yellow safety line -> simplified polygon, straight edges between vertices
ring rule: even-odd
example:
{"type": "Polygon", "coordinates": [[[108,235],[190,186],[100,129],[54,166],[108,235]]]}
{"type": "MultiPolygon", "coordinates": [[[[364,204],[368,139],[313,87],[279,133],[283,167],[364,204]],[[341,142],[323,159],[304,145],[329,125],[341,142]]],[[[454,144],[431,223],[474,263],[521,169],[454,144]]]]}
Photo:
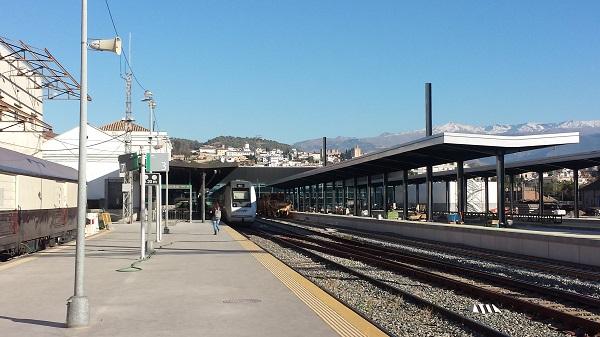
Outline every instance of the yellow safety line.
{"type": "Polygon", "coordinates": [[[347,337],[388,336],[384,332],[347,307],[336,299],[321,289],[303,276],[269,254],[237,232],[229,227],[224,227],[228,234],[238,241],[243,248],[259,253],[251,253],[260,263],[276,277],[333,329],[341,336],[347,337]]]}

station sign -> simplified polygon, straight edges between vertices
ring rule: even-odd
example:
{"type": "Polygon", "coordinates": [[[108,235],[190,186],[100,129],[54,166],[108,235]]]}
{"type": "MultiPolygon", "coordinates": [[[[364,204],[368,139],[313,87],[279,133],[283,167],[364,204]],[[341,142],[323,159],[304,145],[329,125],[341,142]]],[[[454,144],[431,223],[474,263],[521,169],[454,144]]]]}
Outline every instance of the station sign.
{"type": "Polygon", "coordinates": [[[167,186],[166,184],[162,184],[162,189],[167,189],[167,187],[171,190],[189,190],[191,187],[191,185],[187,184],[170,184],[167,186]]]}
{"type": "Polygon", "coordinates": [[[146,172],[169,172],[169,153],[147,153],[146,156],[146,172]]]}
{"type": "Polygon", "coordinates": [[[148,185],[157,185],[159,184],[159,180],[160,174],[158,173],[146,173],[145,176],[146,177],[145,184],[148,185]]]}
{"type": "Polygon", "coordinates": [[[126,172],[131,171],[139,170],[140,167],[139,156],[137,153],[126,153],[128,154],[119,155],[118,157],[119,167],[119,171],[122,173],[126,172]]]}

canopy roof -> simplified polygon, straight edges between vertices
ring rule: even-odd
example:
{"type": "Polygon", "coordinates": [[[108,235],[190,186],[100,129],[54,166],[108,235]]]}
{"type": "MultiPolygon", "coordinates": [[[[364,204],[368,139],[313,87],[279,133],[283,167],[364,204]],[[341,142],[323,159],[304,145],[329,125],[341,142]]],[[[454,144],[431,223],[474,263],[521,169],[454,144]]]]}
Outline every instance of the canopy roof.
{"type": "Polygon", "coordinates": [[[188,184],[190,180],[196,191],[201,185],[202,173],[206,173],[205,180],[206,188],[211,188],[220,182],[223,178],[231,173],[238,166],[237,163],[224,163],[218,162],[200,163],[190,162],[179,160],[171,160],[169,163],[169,170],[170,184],[188,184]]]}
{"type": "Polygon", "coordinates": [[[506,154],[552,146],[579,143],[579,132],[569,133],[549,134],[518,136],[510,136],[452,133],[442,133],[422,138],[390,148],[368,154],[354,159],[304,172],[273,182],[273,186],[283,188],[299,186],[351,178],[351,177],[371,175],[402,170],[408,170],[431,165],[433,166],[458,161],[465,161],[487,157],[502,153],[506,154]]]}
{"type": "MultiPolygon", "coordinates": [[[[600,151],[591,151],[565,155],[555,156],[532,160],[510,162],[505,165],[505,171],[507,175],[515,175],[530,172],[547,172],[562,169],[581,169],[600,165],[600,151]]],[[[496,169],[495,165],[487,165],[469,168],[465,168],[464,175],[469,178],[478,177],[489,177],[496,176],[496,169]]],[[[456,170],[447,170],[433,173],[434,181],[456,180],[456,170]]],[[[425,174],[419,174],[408,177],[411,183],[420,183],[425,181],[425,174]]]]}

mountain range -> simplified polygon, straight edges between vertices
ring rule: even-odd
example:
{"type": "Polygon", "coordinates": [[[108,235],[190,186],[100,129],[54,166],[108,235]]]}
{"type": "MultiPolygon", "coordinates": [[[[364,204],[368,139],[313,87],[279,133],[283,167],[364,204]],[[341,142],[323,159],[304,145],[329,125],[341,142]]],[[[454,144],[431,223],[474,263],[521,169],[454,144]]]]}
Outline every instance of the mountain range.
{"type": "MultiPolygon", "coordinates": [[[[433,134],[447,132],[504,135],[521,135],[547,133],[571,132],[576,131],[580,132],[580,143],[576,144],[529,151],[512,155],[507,160],[522,160],[596,150],[600,150],[600,120],[580,121],[571,120],[558,123],[538,123],[530,122],[512,125],[506,124],[496,124],[482,127],[465,124],[449,123],[434,127],[433,134]]],[[[352,148],[357,145],[366,153],[394,146],[423,137],[425,133],[424,129],[395,133],[386,132],[378,136],[361,138],[340,136],[327,139],[327,148],[332,149],[338,149],[342,151],[352,148]]],[[[319,138],[294,143],[291,147],[306,151],[319,151],[323,141],[319,138]]]]}

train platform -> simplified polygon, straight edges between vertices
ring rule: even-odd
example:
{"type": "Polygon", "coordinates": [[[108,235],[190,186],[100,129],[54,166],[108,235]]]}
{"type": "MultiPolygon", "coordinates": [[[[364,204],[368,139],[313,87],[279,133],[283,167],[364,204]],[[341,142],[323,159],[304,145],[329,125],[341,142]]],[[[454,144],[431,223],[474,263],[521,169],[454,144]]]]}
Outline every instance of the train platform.
{"type": "Polygon", "coordinates": [[[211,223],[181,222],[171,227],[171,234],[164,235],[154,255],[130,268],[139,259],[139,224],[113,224],[111,231],[102,232],[86,240],[85,285],[91,312],[89,327],[74,329],[65,328],[66,302],[73,292],[74,242],[0,264],[0,287],[3,291],[0,312],[0,329],[3,337],[22,336],[222,336],[384,336],[377,328],[227,226],[223,226],[219,234],[213,236],[211,223]]]}

